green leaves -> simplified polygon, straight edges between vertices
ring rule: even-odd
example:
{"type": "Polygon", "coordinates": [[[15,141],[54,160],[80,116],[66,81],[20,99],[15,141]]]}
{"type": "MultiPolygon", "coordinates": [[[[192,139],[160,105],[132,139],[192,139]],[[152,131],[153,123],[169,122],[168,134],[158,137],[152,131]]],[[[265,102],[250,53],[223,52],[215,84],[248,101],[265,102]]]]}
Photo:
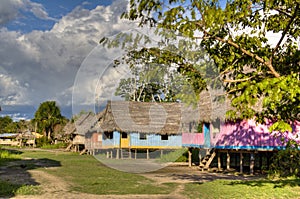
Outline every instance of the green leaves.
{"type": "Polygon", "coordinates": [[[179,70],[190,82],[193,86],[195,91],[200,91],[206,87],[205,66],[195,60],[200,58],[202,49],[206,52],[216,65],[226,91],[226,96],[231,99],[233,109],[227,115],[231,118],[255,118],[262,123],[265,117],[279,123],[273,128],[282,131],[291,129],[287,126],[291,121],[300,120],[299,108],[300,98],[299,76],[300,72],[300,53],[298,45],[300,33],[300,2],[288,0],[283,1],[267,0],[237,0],[225,1],[211,0],[188,1],[174,0],[168,2],[162,1],[157,1],[139,0],[130,2],[130,9],[125,17],[131,20],[140,20],[140,25],[149,25],[148,21],[151,19],[164,41],[168,40],[169,44],[175,41],[179,43],[176,47],[179,53],[169,53],[174,46],[170,45],[169,52],[165,49],[149,49],[149,54],[155,55],[159,63],[175,63],[179,65],[179,70]],[[179,42],[178,35],[185,38],[179,42]],[[169,31],[177,34],[168,34],[169,31]],[[183,41],[193,41],[188,43],[183,41]]]}

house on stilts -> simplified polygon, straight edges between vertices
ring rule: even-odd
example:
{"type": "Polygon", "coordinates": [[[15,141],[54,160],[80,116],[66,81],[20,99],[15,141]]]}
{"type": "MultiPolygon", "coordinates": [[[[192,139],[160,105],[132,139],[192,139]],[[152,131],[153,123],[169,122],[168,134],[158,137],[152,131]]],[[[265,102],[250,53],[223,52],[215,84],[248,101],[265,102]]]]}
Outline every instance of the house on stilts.
{"type": "MultiPolygon", "coordinates": [[[[279,150],[285,149],[283,140],[296,134],[300,136],[300,123],[296,121],[293,125],[293,132],[284,134],[284,135],[269,132],[269,128],[273,123],[266,121],[266,124],[257,124],[254,119],[248,120],[242,120],[234,122],[224,120],[223,114],[225,115],[224,109],[219,109],[220,104],[216,103],[210,103],[215,101],[210,99],[214,93],[202,92],[201,100],[199,105],[200,115],[200,119],[203,123],[202,128],[202,133],[182,133],[182,146],[191,149],[193,148],[200,149],[199,156],[200,161],[199,166],[201,170],[207,170],[213,167],[219,170],[225,169],[229,170],[233,168],[241,172],[241,173],[246,170],[253,174],[255,168],[259,169],[268,168],[272,155],[279,150]],[[213,109],[218,112],[214,114],[213,109]]],[[[224,105],[228,107],[227,103],[224,105]]]]}
{"type": "MultiPolygon", "coordinates": [[[[96,149],[91,149],[93,154],[95,153],[106,152],[108,157],[121,158],[152,158],[151,155],[156,156],[159,150],[160,155],[169,150],[179,149],[182,148],[182,132],[191,131],[192,129],[190,123],[195,124],[198,119],[197,114],[190,115],[191,111],[194,111],[192,107],[187,107],[181,103],[166,103],[144,102],[112,101],[108,101],[106,107],[99,115],[98,122],[100,131],[98,133],[96,137],[101,138],[101,146],[96,149]],[[181,119],[188,115],[188,119],[181,119]],[[186,120],[186,124],[182,122],[186,120]]],[[[94,140],[89,140],[90,144],[93,145],[94,140]]]]}

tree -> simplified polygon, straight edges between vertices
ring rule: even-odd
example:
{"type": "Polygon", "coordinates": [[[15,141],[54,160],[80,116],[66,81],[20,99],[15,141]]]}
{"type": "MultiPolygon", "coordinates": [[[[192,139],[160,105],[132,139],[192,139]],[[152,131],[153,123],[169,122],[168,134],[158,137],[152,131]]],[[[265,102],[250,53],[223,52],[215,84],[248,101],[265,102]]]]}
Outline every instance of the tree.
{"type": "MultiPolygon", "coordinates": [[[[243,118],[256,118],[258,122],[263,123],[266,118],[275,122],[270,130],[291,131],[291,122],[300,119],[300,54],[298,45],[300,32],[300,1],[286,0],[282,1],[268,0],[233,0],[229,1],[207,0],[171,0],[167,1],[151,0],[131,0],[129,12],[123,13],[122,17],[132,20],[139,20],[139,25],[155,27],[159,35],[169,40],[176,40],[180,37],[185,37],[194,42],[195,48],[191,49],[191,54],[204,49],[216,65],[226,92],[224,95],[229,98],[234,109],[227,112],[227,116],[232,119],[243,118]],[[277,37],[269,37],[276,32],[277,37]],[[169,31],[174,35],[164,34],[169,31]]],[[[165,62],[176,63],[180,66],[181,73],[192,77],[193,84],[198,85],[198,90],[203,89],[203,84],[196,84],[203,81],[203,76],[195,70],[195,64],[186,59],[185,55],[168,53],[164,49],[151,47],[146,50],[153,55],[158,54],[165,62]]]]}
{"type": "Polygon", "coordinates": [[[37,131],[43,133],[46,138],[51,139],[53,136],[54,129],[55,125],[60,124],[63,120],[64,122],[64,118],[61,114],[60,108],[57,106],[55,101],[47,101],[42,103],[41,103],[38,109],[35,113],[35,116],[33,120],[32,121],[37,127],[37,131]]]}
{"type": "Polygon", "coordinates": [[[10,118],[12,117],[6,116],[2,117],[0,117],[0,133],[9,133],[13,132],[10,130],[13,130],[9,127],[12,127],[13,123],[14,123],[12,119],[10,118]]]}
{"type": "Polygon", "coordinates": [[[182,75],[177,72],[175,68],[168,65],[158,63],[157,59],[151,58],[144,55],[139,51],[136,52],[132,51],[127,55],[125,57],[126,62],[129,66],[131,72],[129,77],[120,80],[119,85],[115,93],[116,96],[120,96],[124,98],[128,101],[140,101],[147,102],[151,101],[168,102],[173,102],[179,99],[179,95],[183,89],[181,88],[185,85],[185,80],[182,75]]]}

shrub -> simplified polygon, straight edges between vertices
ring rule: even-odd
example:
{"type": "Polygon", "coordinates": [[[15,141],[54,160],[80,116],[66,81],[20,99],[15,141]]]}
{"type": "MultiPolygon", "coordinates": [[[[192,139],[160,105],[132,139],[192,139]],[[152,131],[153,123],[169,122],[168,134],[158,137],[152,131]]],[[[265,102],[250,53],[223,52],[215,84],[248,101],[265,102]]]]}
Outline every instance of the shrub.
{"type": "Polygon", "coordinates": [[[300,177],[299,164],[300,166],[300,151],[295,149],[286,149],[288,150],[283,150],[278,152],[277,154],[273,156],[272,160],[272,164],[270,165],[270,169],[269,171],[270,177],[286,177],[293,176],[300,177]]]}

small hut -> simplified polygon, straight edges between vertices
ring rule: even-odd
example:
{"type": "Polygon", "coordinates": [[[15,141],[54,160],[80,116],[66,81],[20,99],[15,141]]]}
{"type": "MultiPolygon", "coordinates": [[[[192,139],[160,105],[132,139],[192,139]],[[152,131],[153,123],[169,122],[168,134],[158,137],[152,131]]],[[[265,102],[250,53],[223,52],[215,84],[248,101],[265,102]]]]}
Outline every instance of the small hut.
{"type": "Polygon", "coordinates": [[[71,122],[67,123],[64,129],[65,134],[70,136],[71,142],[70,144],[67,148],[67,150],[72,149],[77,152],[78,151],[85,151],[90,146],[90,142],[88,140],[91,133],[91,131],[95,130],[94,126],[95,126],[97,122],[97,118],[94,113],[89,112],[89,113],[82,114],[79,118],[74,121],[76,122],[71,122]]]}
{"type": "Polygon", "coordinates": [[[19,138],[19,134],[17,133],[2,133],[4,134],[0,134],[0,145],[13,146],[20,146],[21,144],[21,139],[19,138]]]}

